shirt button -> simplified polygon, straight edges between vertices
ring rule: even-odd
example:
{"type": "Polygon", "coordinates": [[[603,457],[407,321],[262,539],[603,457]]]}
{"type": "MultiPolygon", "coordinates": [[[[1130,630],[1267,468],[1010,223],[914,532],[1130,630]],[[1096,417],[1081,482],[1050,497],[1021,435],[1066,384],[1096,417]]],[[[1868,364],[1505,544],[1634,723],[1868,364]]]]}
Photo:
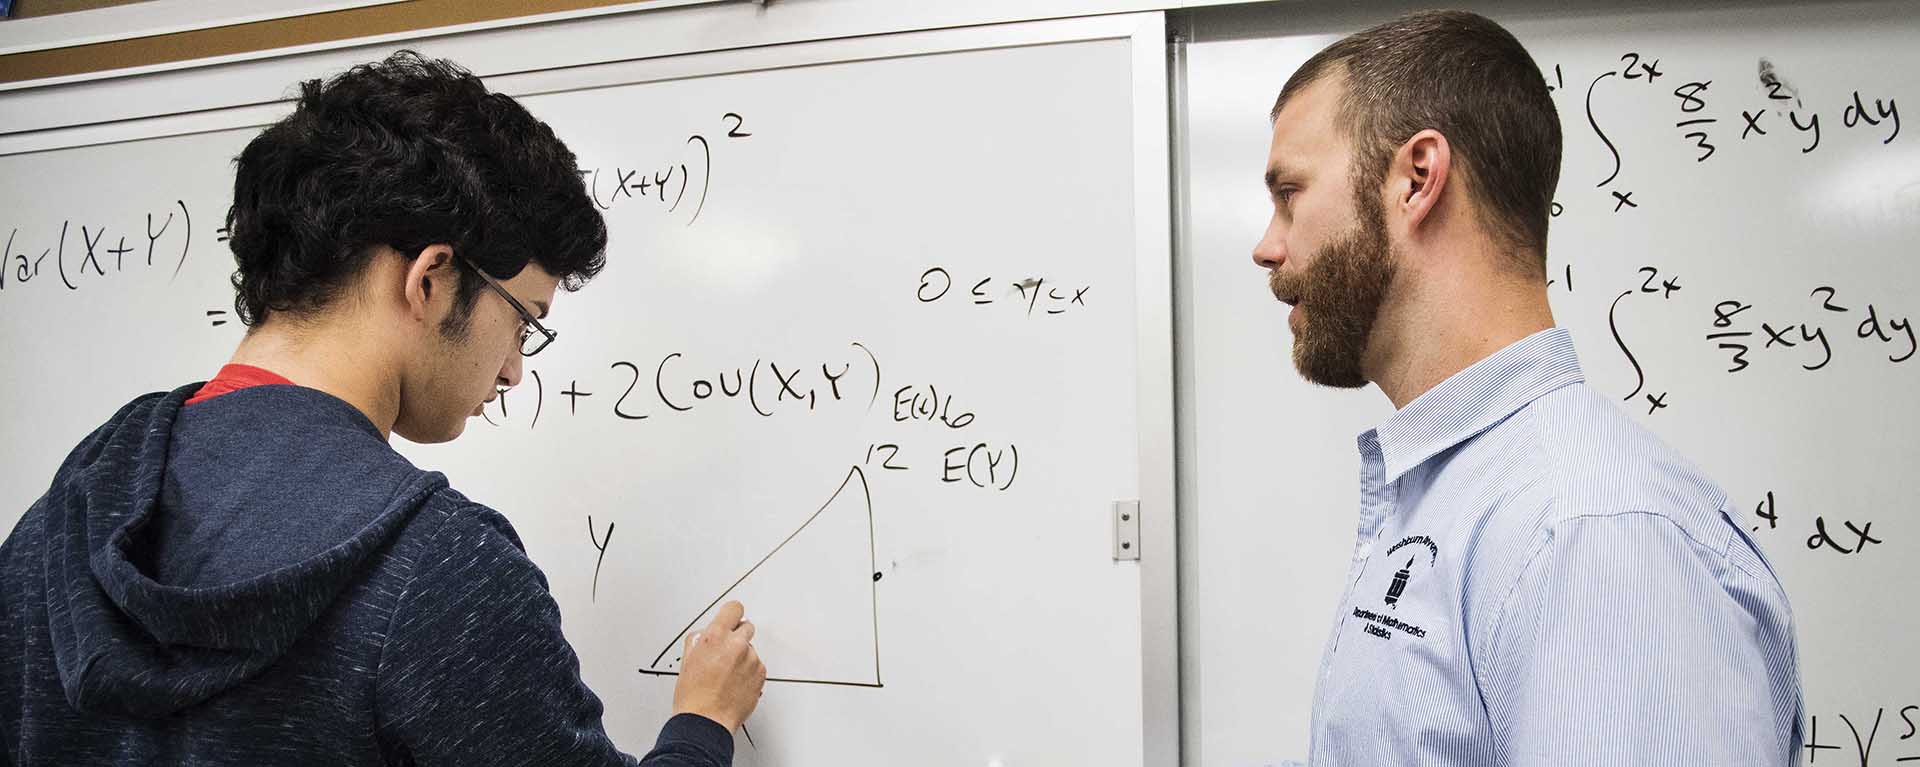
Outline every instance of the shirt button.
{"type": "Polygon", "coordinates": [[[1372,543],[1368,542],[1358,547],[1355,555],[1357,559],[1364,559],[1370,556],[1372,548],[1372,543]]]}

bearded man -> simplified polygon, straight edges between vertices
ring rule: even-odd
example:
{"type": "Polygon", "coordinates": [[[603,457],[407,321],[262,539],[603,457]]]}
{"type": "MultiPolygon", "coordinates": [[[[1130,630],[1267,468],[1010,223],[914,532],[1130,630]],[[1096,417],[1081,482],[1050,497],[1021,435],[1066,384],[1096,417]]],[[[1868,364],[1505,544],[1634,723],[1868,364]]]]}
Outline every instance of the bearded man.
{"type": "Polygon", "coordinates": [[[1305,379],[1332,387],[1378,386],[1397,412],[1358,439],[1362,486],[1357,545],[1318,679],[1311,724],[1312,767],[1347,765],[1787,765],[1800,752],[1802,711],[1791,616],[1784,591],[1722,489],[1585,383],[1569,333],[1555,327],[1545,288],[1547,231],[1561,157],[1561,125],[1538,67],[1516,38],[1492,21],[1469,13],[1424,11],[1345,38],[1310,59],[1285,83],[1271,114],[1274,127],[1264,175],[1275,212],[1252,256],[1290,312],[1294,363],[1305,379]]]}

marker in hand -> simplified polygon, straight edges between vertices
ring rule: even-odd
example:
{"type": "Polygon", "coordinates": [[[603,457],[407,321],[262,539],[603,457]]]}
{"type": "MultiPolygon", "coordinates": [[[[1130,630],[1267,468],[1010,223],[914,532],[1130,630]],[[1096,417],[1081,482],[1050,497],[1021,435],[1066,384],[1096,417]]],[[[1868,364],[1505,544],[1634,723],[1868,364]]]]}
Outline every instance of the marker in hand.
{"type": "Polygon", "coordinates": [[[685,644],[681,672],[675,688],[674,713],[692,713],[716,722],[729,731],[740,728],[745,734],[744,723],[756,708],[766,679],[766,670],[751,643],[755,630],[752,623],[744,620],[744,607],[737,601],[730,601],[720,607],[713,621],[701,631],[690,633],[685,644]]]}

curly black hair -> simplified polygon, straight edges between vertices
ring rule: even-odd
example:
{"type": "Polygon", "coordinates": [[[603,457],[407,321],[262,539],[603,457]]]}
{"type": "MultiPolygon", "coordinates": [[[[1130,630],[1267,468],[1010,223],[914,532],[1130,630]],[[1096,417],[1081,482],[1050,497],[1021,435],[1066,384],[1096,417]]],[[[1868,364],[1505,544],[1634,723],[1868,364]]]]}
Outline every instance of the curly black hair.
{"type": "MultiPolygon", "coordinates": [[[[586,192],[573,154],[553,132],[507,95],[488,92],[478,77],[453,63],[403,50],[378,63],[358,65],[326,82],[305,80],[294,112],[252,139],[236,160],[234,202],[226,221],[237,268],[232,278],[237,316],[250,327],[279,312],[297,316],[328,307],[384,244],[412,257],[430,244],[449,243],[457,257],[499,279],[511,279],[531,261],[557,277],[566,290],[576,290],[604,267],[605,224],[586,192]]],[[[455,292],[455,311],[442,331],[460,333],[483,281],[462,275],[455,292]]]]}

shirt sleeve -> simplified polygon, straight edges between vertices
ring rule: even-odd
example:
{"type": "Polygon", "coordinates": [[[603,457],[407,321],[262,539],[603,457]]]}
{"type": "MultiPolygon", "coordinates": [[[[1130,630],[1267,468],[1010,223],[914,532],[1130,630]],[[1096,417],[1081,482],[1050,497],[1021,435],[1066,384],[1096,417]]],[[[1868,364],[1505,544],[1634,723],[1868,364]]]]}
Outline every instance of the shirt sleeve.
{"type": "MultiPolygon", "coordinates": [[[[637,762],[617,749],[603,729],[601,700],[581,680],[577,657],[562,633],[559,613],[543,574],[527,557],[504,517],[482,507],[455,512],[423,547],[414,576],[399,600],[379,668],[376,694],[383,743],[417,765],[632,765],[637,762]]],[[[726,767],[732,760],[732,735],[715,722],[695,715],[680,715],[666,722],[653,752],[637,763],[646,767],[726,767]]]]}
{"type": "MultiPolygon", "coordinates": [[[[7,669],[24,669],[25,665],[22,652],[14,649],[22,644],[13,635],[25,623],[13,614],[12,602],[6,598],[14,588],[15,579],[24,584],[31,582],[24,571],[14,566],[13,543],[15,535],[11,534],[0,540],[0,573],[9,581],[0,587],[0,664],[7,669]]],[[[0,767],[12,767],[14,758],[12,753],[17,736],[8,731],[20,722],[19,705],[11,695],[0,695],[0,767]]],[[[0,678],[8,691],[25,687],[24,681],[17,683],[4,671],[0,671],[0,678]]],[[[32,507],[15,526],[14,531],[18,532],[35,517],[32,507]]]]}
{"type": "Polygon", "coordinates": [[[1728,529],[1724,544],[1704,545],[1669,518],[1649,512],[1573,517],[1554,526],[1522,572],[1495,620],[1489,658],[1481,671],[1483,692],[1502,765],[1786,765],[1796,763],[1800,744],[1800,698],[1790,616],[1783,591],[1741,533],[1728,529]]]}

